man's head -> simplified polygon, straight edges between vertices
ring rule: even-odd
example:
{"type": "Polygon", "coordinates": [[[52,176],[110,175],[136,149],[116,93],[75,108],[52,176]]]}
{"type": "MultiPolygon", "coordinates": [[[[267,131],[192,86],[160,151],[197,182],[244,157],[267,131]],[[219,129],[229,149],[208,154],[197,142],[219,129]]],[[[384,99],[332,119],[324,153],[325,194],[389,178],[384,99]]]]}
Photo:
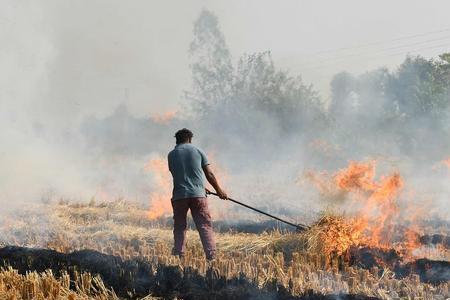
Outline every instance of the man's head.
{"type": "Polygon", "coordinates": [[[185,128],[182,129],[176,132],[175,136],[176,140],[176,144],[189,143],[191,143],[193,135],[193,134],[189,129],[185,128]]]}

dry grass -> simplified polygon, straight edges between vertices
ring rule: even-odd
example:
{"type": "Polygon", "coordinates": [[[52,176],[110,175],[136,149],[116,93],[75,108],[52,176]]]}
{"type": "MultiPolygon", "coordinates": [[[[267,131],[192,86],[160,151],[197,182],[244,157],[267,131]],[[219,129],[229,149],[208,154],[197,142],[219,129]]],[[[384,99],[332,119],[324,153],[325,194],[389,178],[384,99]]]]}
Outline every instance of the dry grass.
{"type": "MultiPolygon", "coordinates": [[[[147,220],[145,211],[138,206],[120,201],[115,203],[101,204],[71,205],[67,203],[51,204],[38,209],[32,208],[13,219],[5,220],[2,231],[2,243],[33,247],[38,246],[65,252],[87,248],[126,258],[141,258],[154,264],[175,265],[197,269],[201,274],[205,274],[208,267],[214,267],[219,274],[230,278],[243,273],[248,279],[262,285],[275,281],[285,286],[294,296],[311,289],[317,292],[328,293],[355,293],[387,299],[398,298],[444,299],[450,296],[448,283],[433,286],[419,282],[417,275],[398,281],[388,269],[381,272],[375,269],[370,271],[347,266],[339,273],[336,262],[328,258],[327,254],[331,249],[322,249],[319,242],[322,233],[319,225],[305,235],[275,232],[260,234],[217,233],[218,257],[210,266],[205,260],[198,235],[195,231],[188,231],[188,244],[186,256],[183,261],[171,255],[172,235],[170,228],[163,228],[147,220]]],[[[74,299],[90,297],[87,290],[69,291],[64,278],[56,279],[49,273],[40,274],[32,273],[25,276],[19,275],[12,270],[4,270],[0,275],[10,279],[11,293],[18,299],[39,299],[44,291],[37,289],[36,296],[30,297],[22,293],[35,281],[37,286],[42,287],[48,282],[58,290],[58,299],[74,299]]],[[[1,279],[0,299],[10,299],[4,287],[5,279],[1,279]]],[[[107,299],[102,297],[111,292],[104,288],[103,294],[95,294],[94,299],[107,299]]],[[[95,277],[89,277],[91,282],[98,281],[95,277]]]]}
{"type": "Polygon", "coordinates": [[[50,270],[43,273],[31,272],[24,275],[19,274],[17,271],[10,268],[0,270],[0,299],[6,299],[10,300],[19,299],[43,299],[58,300],[67,299],[71,300],[92,299],[102,300],[111,299],[118,299],[114,292],[106,288],[99,277],[94,277],[88,273],[84,273],[77,275],[75,280],[72,282],[75,286],[75,290],[70,289],[71,280],[68,274],[64,274],[58,279],[54,276],[50,270]]]}
{"type": "Polygon", "coordinates": [[[309,252],[316,253],[322,253],[328,256],[344,254],[351,246],[359,244],[362,240],[360,233],[360,231],[356,230],[354,224],[352,224],[345,218],[330,214],[324,214],[305,234],[306,242],[309,252]]]}

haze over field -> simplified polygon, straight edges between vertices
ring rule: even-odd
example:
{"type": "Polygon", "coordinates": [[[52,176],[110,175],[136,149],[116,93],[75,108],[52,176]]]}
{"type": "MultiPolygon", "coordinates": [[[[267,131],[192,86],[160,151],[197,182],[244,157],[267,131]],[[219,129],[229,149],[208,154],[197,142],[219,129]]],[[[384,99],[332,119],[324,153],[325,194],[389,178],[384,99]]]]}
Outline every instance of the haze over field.
{"type": "Polygon", "coordinates": [[[77,199],[125,197],[145,202],[158,185],[152,173],[144,169],[150,159],[162,159],[173,146],[173,132],[185,126],[193,129],[196,142],[208,152],[225,175],[226,188],[231,195],[279,209],[290,207],[296,212],[321,209],[323,205],[310,200],[318,197],[314,188],[304,183],[303,173],[309,169],[333,171],[345,167],[349,160],[378,160],[380,176],[399,171],[405,178],[407,195],[414,194],[417,201],[431,200],[435,209],[444,207],[448,198],[450,174],[443,161],[450,157],[449,98],[449,57],[440,55],[450,51],[449,1],[382,1],[370,3],[358,1],[333,2],[329,1],[219,1],[138,1],[131,4],[120,1],[5,1],[0,16],[0,35],[4,46],[0,50],[0,118],[1,122],[0,191],[1,203],[20,203],[55,197],[77,199]]]}

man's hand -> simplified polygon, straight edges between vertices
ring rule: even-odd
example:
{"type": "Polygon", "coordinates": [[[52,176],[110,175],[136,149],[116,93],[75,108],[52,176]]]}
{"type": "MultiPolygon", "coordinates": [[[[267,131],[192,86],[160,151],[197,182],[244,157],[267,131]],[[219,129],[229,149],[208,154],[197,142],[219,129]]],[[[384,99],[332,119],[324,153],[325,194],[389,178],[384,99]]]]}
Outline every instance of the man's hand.
{"type": "Polygon", "coordinates": [[[215,194],[220,198],[224,200],[228,199],[228,197],[225,191],[220,188],[216,191],[216,193],[211,192],[208,188],[205,188],[206,193],[207,195],[210,194],[215,194]]]}
{"type": "Polygon", "coordinates": [[[228,197],[225,191],[220,188],[216,190],[216,192],[220,199],[226,200],[228,197]]]}

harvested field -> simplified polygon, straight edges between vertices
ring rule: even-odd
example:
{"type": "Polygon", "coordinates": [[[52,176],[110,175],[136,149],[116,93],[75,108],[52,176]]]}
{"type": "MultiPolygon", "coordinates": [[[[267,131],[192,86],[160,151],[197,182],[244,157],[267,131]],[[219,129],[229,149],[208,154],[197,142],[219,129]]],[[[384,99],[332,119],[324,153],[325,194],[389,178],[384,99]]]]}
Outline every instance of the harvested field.
{"type": "Polygon", "coordinates": [[[0,300],[86,299],[193,299],[268,300],[323,299],[450,300],[450,28],[449,21],[450,1],[373,1],[224,1],[118,1],[80,0],[27,1],[5,0],[0,11],[0,65],[0,300]]]}
{"type": "MultiPolygon", "coordinates": [[[[188,250],[183,261],[171,255],[172,235],[170,228],[164,226],[164,220],[149,221],[145,216],[145,210],[137,205],[123,201],[106,203],[72,204],[62,201],[54,204],[44,204],[19,212],[16,217],[3,221],[1,245],[6,246],[0,250],[0,259],[3,263],[2,277],[14,276],[14,280],[3,279],[3,286],[14,287],[17,299],[32,299],[50,294],[43,290],[44,282],[51,282],[54,299],[73,299],[87,297],[96,299],[157,297],[189,299],[305,299],[330,299],[339,295],[344,299],[364,299],[368,297],[387,299],[402,297],[420,297],[426,299],[437,299],[449,296],[448,286],[450,270],[449,262],[426,259],[404,259],[394,250],[358,247],[345,252],[328,255],[326,251],[315,248],[311,240],[318,234],[314,230],[301,234],[289,232],[271,231],[256,234],[232,232],[216,234],[219,252],[216,260],[209,264],[205,261],[203,252],[196,231],[188,230],[188,250]],[[33,292],[25,292],[30,281],[36,282],[33,292]]],[[[2,294],[8,295],[5,288],[2,294]]]]}

